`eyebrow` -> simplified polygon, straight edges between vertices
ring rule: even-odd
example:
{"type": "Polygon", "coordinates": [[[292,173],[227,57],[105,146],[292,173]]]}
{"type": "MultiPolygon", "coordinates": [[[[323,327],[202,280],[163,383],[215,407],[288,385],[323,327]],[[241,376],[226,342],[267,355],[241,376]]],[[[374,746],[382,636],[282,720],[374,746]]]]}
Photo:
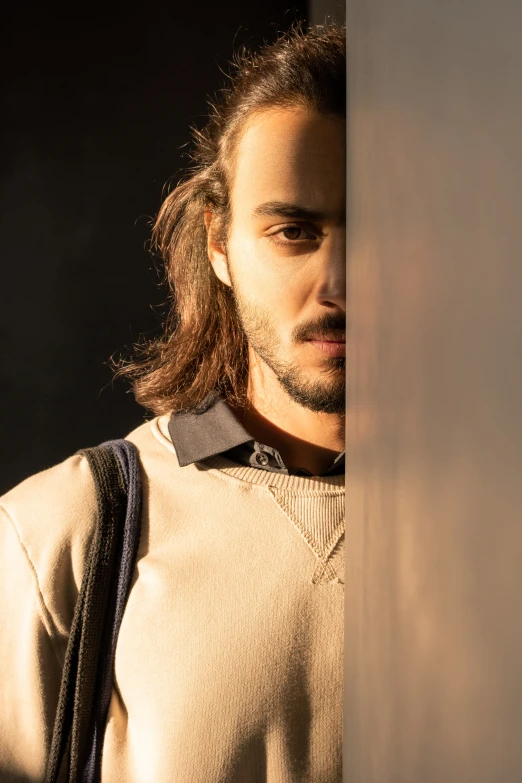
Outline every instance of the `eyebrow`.
{"type": "Polygon", "coordinates": [[[300,205],[287,202],[276,201],[262,203],[255,207],[252,213],[252,217],[270,217],[274,216],[286,218],[301,219],[322,222],[327,221],[329,216],[326,213],[315,210],[309,209],[300,205]]]}

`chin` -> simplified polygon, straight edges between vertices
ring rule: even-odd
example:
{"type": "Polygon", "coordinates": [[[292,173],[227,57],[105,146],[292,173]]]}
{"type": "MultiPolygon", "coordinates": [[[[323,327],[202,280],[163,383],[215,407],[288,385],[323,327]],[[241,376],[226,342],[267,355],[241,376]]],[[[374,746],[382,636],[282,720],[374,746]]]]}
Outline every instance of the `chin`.
{"type": "Polygon", "coordinates": [[[345,377],[342,373],[342,382],[335,384],[326,384],[320,379],[306,383],[301,383],[294,377],[280,378],[280,382],[293,400],[308,410],[319,413],[338,415],[344,415],[346,406],[346,388],[345,377]]]}

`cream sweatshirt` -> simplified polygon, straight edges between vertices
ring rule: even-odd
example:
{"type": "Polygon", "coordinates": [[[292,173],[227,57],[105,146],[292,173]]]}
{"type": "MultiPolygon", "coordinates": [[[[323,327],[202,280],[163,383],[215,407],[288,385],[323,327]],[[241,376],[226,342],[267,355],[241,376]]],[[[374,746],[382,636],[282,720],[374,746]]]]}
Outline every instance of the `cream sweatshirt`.
{"type": "MultiPolygon", "coordinates": [[[[291,476],[240,466],[221,457],[179,468],[167,427],[168,416],[141,425],[127,437],[139,449],[144,489],[142,531],[135,571],[116,649],[114,685],[103,746],[102,783],[342,783],[342,750],[344,549],[344,476],[316,477],[291,476]]],[[[77,455],[31,477],[0,498],[0,782],[42,781],[48,752],[68,634],[95,523],[96,505],[93,482],[86,459],[77,455]]]]}

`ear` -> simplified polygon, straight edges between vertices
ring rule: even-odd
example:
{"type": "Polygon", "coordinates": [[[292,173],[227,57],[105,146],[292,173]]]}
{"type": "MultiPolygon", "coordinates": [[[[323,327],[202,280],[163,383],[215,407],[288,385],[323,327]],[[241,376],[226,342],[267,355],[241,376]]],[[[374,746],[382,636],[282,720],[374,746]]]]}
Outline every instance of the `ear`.
{"type": "Polygon", "coordinates": [[[228,270],[226,250],[216,239],[212,228],[213,218],[213,214],[210,210],[206,210],[204,214],[204,220],[207,233],[207,251],[209,260],[217,277],[226,285],[231,286],[231,282],[228,270]]]}

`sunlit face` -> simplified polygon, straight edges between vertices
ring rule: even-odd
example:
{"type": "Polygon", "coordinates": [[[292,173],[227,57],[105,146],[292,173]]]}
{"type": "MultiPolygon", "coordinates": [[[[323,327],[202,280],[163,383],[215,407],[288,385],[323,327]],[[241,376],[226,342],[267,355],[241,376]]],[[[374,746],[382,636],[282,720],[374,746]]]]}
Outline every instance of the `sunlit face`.
{"type": "Polygon", "coordinates": [[[210,257],[217,275],[232,288],[251,352],[270,369],[291,398],[310,410],[342,414],[345,404],[345,317],[346,313],[345,188],[345,124],[342,118],[302,109],[269,109],[251,118],[238,144],[231,195],[231,222],[226,248],[210,250],[210,257]]]}

